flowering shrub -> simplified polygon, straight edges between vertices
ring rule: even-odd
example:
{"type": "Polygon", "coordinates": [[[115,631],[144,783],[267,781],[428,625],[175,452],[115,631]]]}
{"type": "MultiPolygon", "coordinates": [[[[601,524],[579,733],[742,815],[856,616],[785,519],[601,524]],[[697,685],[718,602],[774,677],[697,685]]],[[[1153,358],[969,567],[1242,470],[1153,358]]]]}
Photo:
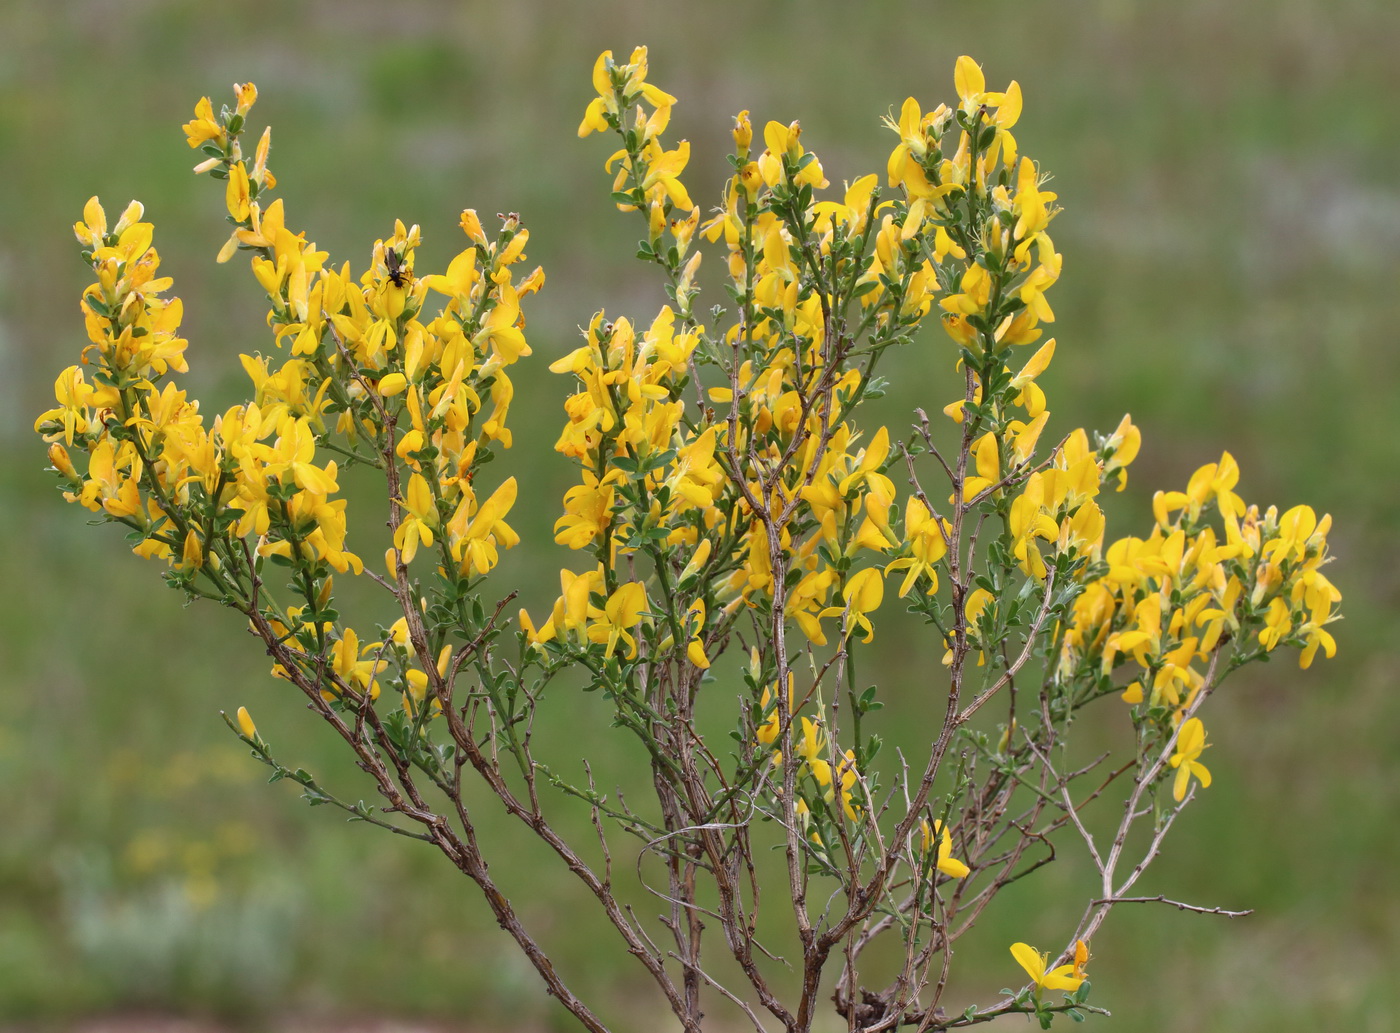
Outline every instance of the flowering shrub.
{"type": "Polygon", "coordinates": [[[1301,648],[1301,667],[1336,649],[1326,627],[1341,596],[1324,575],[1330,517],[1245,504],[1229,453],[1154,499],[1154,523],[1140,536],[1106,537],[1103,489],[1123,490],[1141,435],[1126,415],[1111,433],[1046,434],[1051,410],[1037,380],[1055,356],[1049,295],[1062,270],[1048,227],[1059,210],[1041,169],[1016,146],[1020,87],[992,93],[970,57],[955,66],[956,107],[903,103],[884,177],[866,174],[834,193],[798,125],[768,122],[757,145],[747,111],[733,119],[734,166],[719,209],[705,219],[682,181],[690,147],[663,143],[674,98],[648,81],[644,48],[626,64],[602,54],[579,134],[614,133],[612,199],[646,223],[639,256],[659,272],[670,302],[646,324],[594,315],[581,345],[549,366],[572,385],[556,449],[578,465],[554,538],[574,553],[549,614],[511,616],[489,582],[501,551],[520,543],[509,522],[518,482],[503,474],[514,364],[531,355],[521,307],[545,284],[541,270],[519,275],[530,234],[513,214],[491,236],[471,209],[461,215],[468,246],[439,273],[418,268],[419,229],[398,223],[361,270],[339,265],[287,225],[263,133],[250,162],[240,142],[257,90],[247,83],[218,115],[204,98],[184,129],[205,173],[224,182],[231,232],[218,260],[245,253],[267,298],[275,356],[243,355],[254,396],[209,421],[173,378],[187,369],[180,311],[135,201],[111,225],[95,197],[74,229],[97,279],[82,292],[89,347],[56,381],[57,405],[37,420],[67,499],[126,527],[135,552],[165,564],[170,585],[240,612],[286,678],[355,755],[383,802],[349,802],[278,760],[244,708],[228,723],[262,761],[317,803],[435,846],[470,879],[558,999],[590,1031],[608,1026],[572,992],[492,877],[465,797],[483,787],[556,854],[657,985],[686,1031],[724,1000],[760,1029],[809,1030],[825,993],[851,1029],[954,1029],[1018,1011],[1041,1021],[1088,1012],[1087,943],[1117,903],[1166,900],[1132,893],[1182,808],[1211,782],[1201,710],[1228,673],[1281,647],[1301,648]],[[1055,858],[1054,838],[1077,841],[1100,886],[1056,951],[1010,946],[1029,981],[987,1002],[955,1000],[951,949],[1002,889],[1055,858]],[[579,671],[647,767],[656,800],[639,807],[537,757],[531,730],[550,719],[547,687],[560,672],[579,671]],[[858,679],[888,593],[925,621],[931,638],[926,699],[899,703],[933,736],[925,755],[892,760],[880,753],[881,690],[858,679]],[[931,320],[940,324],[950,379],[907,439],[855,422],[861,404],[883,392],[877,368],[931,320]],[[349,548],[338,471],[355,463],[379,471],[390,534],[381,574],[349,548]],[[667,912],[651,923],[617,900],[610,858],[627,834],[664,865],[667,912]],[[1066,751],[1080,710],[1106,697],[1119,712],[1124,757],[1075,767],[1066,751]],[[389,627],[354,622],[336,606],[335,576],[370,577],[401,613],[389,627]],[[778,892],[794,952],[785,968],[760,938],[760,889],[775,845],[784,859],[778,892]],[[552,824],[551,790],[588,808],[602,853],[593,863],[552,824]],[[703,239],[725,262],[727,303],[703,314],[695,308],[703,239]],[[885,938],[901,945],[902,964],[862,969],[865,949],[885,938]],[[729,714],[728,742],[701,733],[702,701],[729,714]],[[1091,832],[1084,811],[1110,796],[1122,803],[1103,828],[1091,832]]]}

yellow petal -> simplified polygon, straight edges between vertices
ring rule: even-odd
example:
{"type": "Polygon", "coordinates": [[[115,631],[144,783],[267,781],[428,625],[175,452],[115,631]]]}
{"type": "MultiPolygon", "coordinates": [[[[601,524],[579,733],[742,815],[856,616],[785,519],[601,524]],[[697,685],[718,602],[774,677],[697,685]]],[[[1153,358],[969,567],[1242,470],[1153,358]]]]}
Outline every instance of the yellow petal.
{"type": "Polygon", "coordinates": [[[1011,129],[1019,119],[1022,109],[1022,93],[1018,82],[1013,80],[1005,91],[1004,98],[998,110],[996,122],[1001,129],[1011,129]]]}
{"type": "Polygon", "coordinates": [[[592,71],[592,84],[596,92],[601,96],[611,96],[613,92],[611,77],[608,66],[613,57],[612,50],[605,50],[598,56],[592,71]]]}
{"type": "Polygon", "coordinates": [[[1058,967],[1046,974],[1041,985],[1047,990],[1062,990],[1072,992],[1078,989],[1083,981],[1083,977],[1074,975],[1074,966],[1067,964],[1058,967]]]}
{"type": "Polygon", "coordinates": [[[985,78],[979,65],[969,56],[964,55],[958,58],[955,67],[955,87],[961,99],[966,101],[985,92],[985,78]]]}
{"type": "Polygon", "coordinates": [[[970,869],[964,862],[951,857],[939,859],[937,866],[939,870],[953,878],[958,879],[964,878],[970,873],[970,869]]]}
{"type": "Polygon", "coordinates": [[[1011,945],[1010,950],[1017,963],[1025,970],[1032,980],[1039,986],[1044,978],[1045,971],[1044,967],[1045,963],[1043,956],[1027,944],[1022,942],[1018,942],[1011,945]]]}
{"type": "Polygon", "coordinates": [[[687,655],[693,665],[701,669],[709,669],[710,663],[705,655],[701,641],[697,638],[691,640],[687,648],[687,655]]]}

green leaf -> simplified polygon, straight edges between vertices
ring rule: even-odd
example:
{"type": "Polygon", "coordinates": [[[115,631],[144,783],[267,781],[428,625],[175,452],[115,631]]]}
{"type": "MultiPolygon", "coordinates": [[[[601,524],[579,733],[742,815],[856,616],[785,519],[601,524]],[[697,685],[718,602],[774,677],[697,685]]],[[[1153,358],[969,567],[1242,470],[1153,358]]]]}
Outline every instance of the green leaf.
{"type": "Polygon", "coordinates": [[[867,743],[863,766],[869,764],[879,752],[883,742],[882,738],[878,735],[872,735],[869,739],[867,743]]]}

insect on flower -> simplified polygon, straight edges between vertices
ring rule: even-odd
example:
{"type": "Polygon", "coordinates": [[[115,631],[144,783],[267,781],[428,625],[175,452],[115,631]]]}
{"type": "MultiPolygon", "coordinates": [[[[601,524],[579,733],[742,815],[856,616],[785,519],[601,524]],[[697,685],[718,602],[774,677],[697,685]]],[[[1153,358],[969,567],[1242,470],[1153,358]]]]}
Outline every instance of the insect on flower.
{"type": "Polygon", "coordinates": [[[384,261],[387,277],[394,286],[400,288],[407,286],[411,274],[403,262],[403,258],[396,249],[384,248],[384,261]]]}

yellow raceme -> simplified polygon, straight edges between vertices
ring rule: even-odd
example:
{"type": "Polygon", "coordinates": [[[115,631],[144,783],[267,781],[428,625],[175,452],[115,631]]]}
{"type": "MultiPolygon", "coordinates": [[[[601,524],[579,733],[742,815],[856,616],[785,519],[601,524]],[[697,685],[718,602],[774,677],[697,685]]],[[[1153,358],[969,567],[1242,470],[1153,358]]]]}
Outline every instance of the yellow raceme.
{"type": "MultiPolygon", "coordinates": [[[[219,147],[237,246],[248,250],[279,342],[291,337],[293,357],[274,369],[266,357],[245,357],[257,403],[205,426],[194,403],[169,405],[153,382],[185,368],[178,299],[165,299],[150,227],[134,202],[111,227],[95,198],[75,228],[99,279],[83,296],[93,352],[125,388],[91,384],[76,366],[63,375],[40,426],[60,425],[65,446],[87,431],[92,464],[72,498],[110,515],[153,527],[145,552],[190,565],[196,540],[151,518],[168,506],[142,502],[141,478],[154,471],[172,498],[186,498],[191,484],[220,488],[217,503],[236,510],[236,533],[275,536],[258,547],[263,554],[293,556],[304,549],[274,530],[274,509],[289,517],[312,554],[339,567],[356,562],[338,543],[336,511],[314,501],[337,493],[336,463],[315,460],[334,383],[317,375],[308,358],[323,354],[331,364],[400,362],[368,383],[349,381],[349,399],[403,407],[406,416],[395,452],[412,469],[395,543],[405,562],[435,541],[439,502],[453,510],[451,556],[465,570],[483,574],[494,565],[495,548],[515,538],[494,510],[479,522],[469,472],[478,441],[509,442],[504,420],[513,392],[503,368],[529,354],[510,268],[520,260],[529,233],[513,222],[501,242],[489,242],[473,211],[462,215],[471,244],[440,274],[415,272],[413,256],[422,234],[399,223],[359,282],[287,226],[283,201],[267,202],[266,136],[250,164],[206,98],[185,128],[191,147],[219,147]],[[146,439],[165,438],[168,460],[149,472],[137,449],[92,432],[92,414],[125,408],[146,439]],[[419,318],[429,288],[449,299],[441,316],[419,318]],[[275,500],[268,491],[292,486],[296,494],[275,500]],[[416,457],[434,452],[431,472],[416,457]]],[[[594,319],[587,344],[551,367],[581,381],[559,449],[575,457],[671,454],[647,479],[667,501],[644,516],[614,512],[617,471],[568,492],[558,540],[578,549],[646,525],[724,528],[721,512],[746,509],[718,458],[730,427],[684,425],[679,386],[704,329],[667,309],[640,335],[627,322],[594,319]]],[[[888,179],[909,197],[896,239],[883,237],[872,266],[888,271],[904,264],[908,284],[937,291],[932,263],[967,262],[939,304],[963,328],[991,302],[991,273],[967,260],[968,237],[953,238],[944,212],[972,182],[986,182],[997,158],[1008,173],[992,200],[1015,216],[1004,243],[1023,315],[983,331],[957,330],[953,337],[991,349],[1034,338],[1035,323],[1054,319],[1043,299],[1060,266],[1044,230],[1055,213],[1032,160],[1014,154],[1008,131],[1019,115],[1020,89],[988,94],[976,64],[962,58],[955,76],[963,112],[982,111],[1005,137],[970,169],[965,131],[950,160],[940,152],[953,115],[941,105],[926,116],[911,97],[901,110],[888,179]],[[927,237],[928,260],[911,264],[927,237]]],[[[1212,502],[1225,524],[1193,561],[1191,589],[1216,603],[1191,610],[1201,657],[1238,618],[1218,604],[1246,592],[1268,615],[1258,640],[1269,650],[1293,633],[1307,643],[1303,663],[1336,647],[1325,628],[1338,595],[1317,569],[1324,561],[1326,522],[1290,510],[1275,537],[1252,547],[1240,524],[1257,525],[1233,491],[1239,471],[1229,456],[1197,472],[1184,492],[1158,494],[1157,519],[1196,522],[1212,502]],[[1257,553],[1263,560],[1286,560],[1290,576],[1259,590],[1219,566],[1257,553]]],[[[793,484],[829,543],[907,553],[888,568],[906,571],[901,596],[919,582],[936,592],[943,526],[911,499],[902,539],[883,516],[893,498],[887,479],[874,473],[889,451],[883,428],[873,450],[847,453],[854,436],[841,430],[815,470],[793,484]]],[[[1104,479],[1121,484],[1141,438],[1127,418],[1096,456],[1071,441],[1045,473],[1031,475],[1011,501],[1013,552],[1028,575],[1044,577],[1046,546],[1096,553],[1102,547],[1101,514],[1091,500],[1104,479]]],[[[740,375],[751,418],[739,422],[740,445],[819,426],[836,416],[794,404],[822,370],[824,335],[813,295],[775,292],[746,337],[775,349],[764,366],[740,375]],[[796,331],[802,362],[781,336],[796,331]]],[[[796,231],[773,212],[745,213],[736,199],[824,181],[795,124],[766,126],[758,194],[734,178],[722,226],[735,278],[761,297],[782,282],[796,288],[796,231]]],[[[602,56],[593,76],[600,95],[584,124],[606,129],[606,116],[653,103],[645,148],[621,159],[643,194],[678,212],[693,208],[677,178],[687,153],[659,143],[673,98],[646,82],[646,52],[640,48],[623,67],[602,56]]],[[[966,504],[1000,482],[1007,459],[1028,463],[1048,412],[1036,380],[1054,354],[1051,340],[1010,379],[1031,420],[1008,438],[983,433],[962,496],[966,504]]],[[[845,190],[843,203],[814,200],[803,222],[824,253],[864,226],[876,179],[865,176],[845,190]]],[[[1065,639],[1070,653],[1089,638],[1150,663],[1157,688],[1180,699],[1181,662],[1158,667],[1136,638],[1075,631],[1065,639]]],[[[1168,583],[1141,555],[1125,566],[1110,548],[1107,584],[1116,595],[1168,583]]],[[[741,537],[733,554],[753,587],[765,584],[763,551],[750,534],[746,560],[741,537]]],[[[819,615],[837,581],[814,566],[802,589],[819,615]]],[[[871,574],[862,574],[851,614],[868,635],[871,574]]],[[[383,433],[367,418],[336,422],[342,434],[383,433]]],[[[240,85],[238,111],[246,117],[257,90],[240,85]]],[[[688,241],[697,223],[689,218],[671,227],[688,241]]],[[[735,140],[752,138],[745,112],[735,140]]],[[[799,621],[807,606],[788,607],[799,621]]]]}
{"type": "MultiPolygon", "coordinates": [[[[218,152],[197,167],[225,179],[225,206],[236,227],[220,258],[247,251],[255,281],[269,296],[273,345],[291,356],[245,355],[241,359],[253,385],[253,399],[209,421],[169,377],[187,371],[179,299],[167,296],[172,280],[157,276],[160,260],[140,203],[132,202],[112,225],[95,197],[74,230],[97,279],[82,295],[89,344],[84,367],[71,367],[55,384],[57,407],[42,414],[35,426],[56,444],[52,462],[69,483],[68,498],[141,531],[136,553],[167,562],[193,585],[202,577],[214,594],[236,597],[248,589],[232,579],[241,555],[303,568],[312,585],[328,586],[331,572],[363,569],[359,557],[346,548],[346,500],[339,498],[338,460],[323,450],[329,444],[353,453],[357,445],[398,457],[408,465],[395,540],[405,563],[442,536],[455,571],[474,577],[493,569],[499,550],[519,541],[504,519],[514,499],[513,478],[479,504],[472,482],[482,442],[510,443],[505,421],[513,391],[504,368],[528,354],[519,300],[544,282],[538,270],[516,285],[510,268],[521,261],[529,233],[510,219],[496,242],[486,239],[473,212],[462,216],[472,243],[442,274],[418,274],[413,261],[421,232],[398,223],[392,236],[375,246],[375,264],[358,279],[288,226],[284,203],[266,198],[276,181],[267,164],[269,134],[264,133],[250,162],[229,119],[245,119],[257,96],[252,84],[242,84],[234,107],[216,115],[210,100],[202,98],[185,130],[190,146],[218,152]],[[383,419],[387,405],[404,414],[392,446],[383,419]],[[430,287],[449,299],[435,318],[423,311],[430,287]],[[82,471],[72,459],[74,449],[88,457],[82,471]],[[327,426],[332,406],[341,414],[327,426]]],[[[350,629],[335,645],[336,664],[358,666],[350,629]]],[[[349,681],[365,682],[346,666],[349,681]]]]}
{"type": "MultiPolygon", "coordinates": [[[[708,551],[728,543],[729,580],[750,607],[774,592],[768,532],[758,520],[737,527],[721,514],[750,514],[754,481],[742,485],[717,461],[693,490],[677,459],[646,476],[647,491],[628,497],[629,466],[652,455],[691,455],[700,441],[708,458],[736,448],[777,459],[796,435],[832,428],[824,451],[799,450],[773,502],[797,496],[801,505],[778,535],[802,576],[787,590],[785,611],[815,647],[828,644],[821,618],[840,615],[869,641],[882,582],[874,568],[838,572],[802,540],[849,558],[864,548],[890,556],[886,571],[904,571],[898,594],[936,593],[952,525],[915,496],[906,501],[903,525],[890,523],[894,487],[881,471],[890,449],[885,429],[862,451],[834,396],[802,405],[828,357],[821,299],[806,284],[803,249],[830,256],[866,224],[877,179],[864,176],[845,188],[844,203],[818,199],[822,167],[804,146],[799,124],[766,123],[763,150],[751,167],[745,164],[753,134],[747,111],[734,121],[739,168],[724,193],[725,206],[701,228],[706,239],[725,246],[733,286],[754,300],[754,320],[725,332],[725,341],[752,349],[726,385],[707,388],[709,402],[736,410],[739,419],[689,423],[679,402],[684,367],[647,361],[657,350],[658,326],[639,334],[627,320],[593,319],[585,344],[550,368],[575,379],[582,389],[566,405],[569,421],[555,448],[581,462],[583,481],[568,493],[556,536],[572,548],[593,548],[606,562],[647,526],[692,526],[708,551]],[[780,199],[801,187],[814,188],[806,214],[781,207],[780,199]]],[[[1198,472],[1185,492],[1158,496],[1159,527],[1148,540],[1105,541],[1106,521],[1096,497],[1105,483],[1121,491],[1142,439],[1129,417],[1093,444],[1083,429],[1071,434],[1033,471],[1033,457],[1052,414],[1038,380],[1056,353],[1052,339],[1008,371],[1007,401],[1026,412],[974,440],[968,474],[950,504],[1006,506],[1010,553],[1027,577],[1044,580],[1066,560],[1074,571],[1105,563],[1107,571],[1080,593],[1063,638],[1060,670],[1087,663],[1111,672],[1127,657],[1141,670],[1123,697],[1179,715],[1204,684],[1202,665],[1241,622],[1254,582],[1229,569],[1250,553],[1298,553],[1293,538],[1313,533],[1301,515],[1284,520],[1276,547],[1249,546],[1240,521],[1255,522],[1233,491],[1239,473],[1230,456],[1198,472]],[[1218,530],[1195,526],[1210,503],[1223,519],[1218,530]],[[1191,536],[1168,531],[1174,512],[1191,524],[1191,536]],[[1160,604],[1185,589],[1187,597],[1165,612],[1160,604]]],[[[935,299],[955,343],[989,358],[1041,338],[1041,325],[1055,320],[1046,296],[1063,267],[1046,229],[1059,210],[1040,170],[1009,134],[1021,112],[1020,88],[990,93],[976,62],[962,58],[955,73],[961,116],[993,126],[993,144],[974,158],[969,134],[943,105],[926,114],[912,97],[889,125],[900,138],[887,167],[887,181],[905,195],[884,218],[866,269],[851,270],[877,323],[925,314],[935,299]],[[971,192],[984,196],[989,220],[972,229],[950,217],[971,192]],[[990,306],[1011,293],[1020,309],[993,322],[990,306]],[[972,262],[973,250],[997,260],[972,262]],[[891,276],[906,293],[893,297],[891,276]]],[[[586,130],[649,125],[645,147],[612,155],[621,170],[613,186],[652,190],[665,176],[664,120],[648,114],[636,85],[646,59],[639,50],[625,68],[600,57],[586,130]]],[[[1269,650],[1292,633],[1305,643],[1302,663],[1336,648],[1325,628],[1336,593],[1317,570],[1326,549],[1318,545],[1291,580],[1270,582],[1260,643],[1269,650]]],[[[982,374],[972,373],[967,396],[946,410],[961,421],[965,404],[983,405],[982,374]]],[[[658,318],[669,338],[677,315],[668,306],[658,318]]]]}

